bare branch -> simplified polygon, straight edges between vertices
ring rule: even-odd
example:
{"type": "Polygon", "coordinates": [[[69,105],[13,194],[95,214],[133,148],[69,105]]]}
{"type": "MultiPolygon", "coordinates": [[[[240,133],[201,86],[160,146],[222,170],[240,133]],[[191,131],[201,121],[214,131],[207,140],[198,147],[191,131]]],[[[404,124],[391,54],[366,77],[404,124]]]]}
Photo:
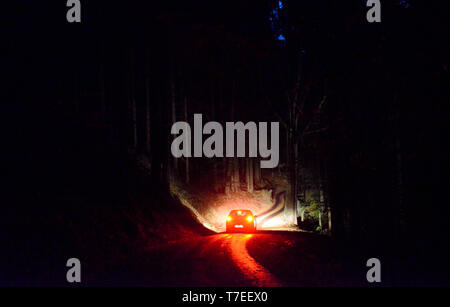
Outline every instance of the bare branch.
{"type": "Polygon", "coordinates": [[[322,100],[320,102],[318,106],[318,109],[321,110],[322,108],[322,107],[326,101],[327,96],[325,95],[324,95],[322,100]]]}
{"type": "Polygon", "coordinates": [[[307,135],[311,134],[318,133],[328,130],[329,126],[328,124],[326,127],[325,125],[325,127],[314,130],[307,131],[303,132],[303,135],[307,135]]]}
{"type": "Polygon", "coordinates": [[[287,129],[289,129],[288,125],[286,123],[277,112],[274,113],[275,115],[283,126],[287,129]]]}
{"type": "MultiPolygon", "coordinates": [[[[275,110],[274,112],[275,116],[276,116],[282,125],[287,129],[288,129],[288,125],[287,124],[282,118],[275,110]]],[[[265,93],[263,93],[264,99],[271,107],[273,107],[273,103],[271,101],[267,96],[265,93]]]]}

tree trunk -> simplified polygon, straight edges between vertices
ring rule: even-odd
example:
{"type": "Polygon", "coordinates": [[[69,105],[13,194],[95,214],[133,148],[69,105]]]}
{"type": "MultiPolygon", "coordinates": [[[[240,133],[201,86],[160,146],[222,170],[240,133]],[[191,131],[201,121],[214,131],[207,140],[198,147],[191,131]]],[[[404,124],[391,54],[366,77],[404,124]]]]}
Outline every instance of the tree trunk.
{"type": "MultiPolygon", "coordinates": [[[[295,208],[296,204],[296,168],[294,159],[294,154],[292,150],[288,150],[289,154],[288,155],[288,160],[286,164],[287,165],[288,179],[289,184],[288,187],[284,214],[285,212],[285,219],[288,224],[296,224],[296,212],[295,208]]],[[[291,131],[288,131],[288,140],[289,142],[287,148],[293,148],[294,144],[293,136],[291,131]]]]}
{"type": "Polygon", "coordinates": [[[130,102],[129,106],[130,106],[131,119],[132,129],[132,140],[131,149],[133,153],[136,153],[137,147],[137,115],[136,110],[135,89],[135,75],[134,66],[135,64],[134,53],[135,52],[131,51],[130,56],[130,62],[131,70],[130,68],[131,80],[131,85],[130,102]]]}
{"type": "Polygon", "coordinates": [[[246,173],[247,187],[247,191],[251,193],[252,193],[254,189],[253,176],[253,161],[251,158],[247,158],[246,161],[246,173]]]}
{"type": "Polygon", "coordinates": [[[328,224],[328,230],[331,235],[332,229],[332,214],[331,207],[329,206],[327,206],[327,210],[328,224]]]}
{"type": "Polygon", "coordinates": [[[321,209],[319,209],[319,213],[318,220],[320,229],[322,230],[322,214],[321,209]]]}
{"type": "Polygon", "coordinates": [[[302,202],[298,199],[297,200],[297,204],[298,214],[300,217],[301,222],[305,221],[304,220],[305,208],[306,207],[302,206],[302,202]]]}
{"type": "Polygon", "coordinates": [[[145,119],[146,117],[146,123],[145,127],[146,131],[145,132],[146,140],[145,144],[146,148],[146,151],[149,156],[151,155],[151,137],[150,133],[151,127],[151,119],[150,114],[151,116],[150,105],[150,81],[148,77],[146,80],[146,114],[145,119]]]}
{"type": "Polygon", "coordinates": [[[405,210],[404,206],[403,183],[403,164],[401,143],[401,139],[400,116],[401,115],[400,108],[400,103],[396,96],[394,96],[393,104],[396,121],[394,131],[395,131],[394,140],[395,162],[395,193],[396,211],[397,211],[395,215],[398,220],[394,221],[394,225],[397,225],[396,234],[398,239],[402,236],[406,231],[407,224],[405,210]]]}
{"type": "MultiPolygon", "coordinates": [[[[236,156],[233,158],[231,158],[232,162],[232,172],[231,170],[232,178],[231,189],[233,192],[237,192],[240,188],[239,167],[239,160],[236,156]]],[[[235,104],[235,86],[236,88],[235,80],[232,80],[231,99],[231,109],[230,107],[231,113],[231,120],[234,121],[235,113],[234,102],[235,104]]]]}
{"type": "Polygon", "coordinates": [[[254,182],[256,186],[259,186],[261,183],[261,174],[260,161],[257,158],[253,159],[254,166],[253,164],[254,175],[254,182]]]}
{"type": "Polygon", "coordinates": [[[225,192],[228,196],[233,190],[233,171],[232,173],[233,165],[233,159],[231,158],[223,158],[226,170],[226,175],[225,192]]]}
{"type": "Polygon", "coordinates": [[[103,60],[100,65],[100,109],[102,121],[106,119],[106,110],[105,91],[105,80],[104,67],[103,60]]]}
{"type": "MultiPolygon", "coordinates": [[[[174,79],[173,72],[172,72],[170,88],[171,109],[172,123],[173,125],[176,121],[176,109],[175,90],[175,83],[174,79]]],[[[172,162],[173,160],[173,170],[174,174],[172,175],[176,175],[178,172],[178,163],[177,165],[178,159],[174,157],[173,156],[172,162]]]]}
{"type": "MultiPolygon", "coordinates": [[[[189,162],[189,157],[185,157],[185,182],[188,183],[190,182],[190,177],[189,162]]],[[[188,116],[187,103],[187,99],[188,98],[184,97],[184,120],[186,123],[187,126],[188,124],[188,116]]],[[[189,140],[185,140],[186,144],[191,141],[189,140]]]]}
{"type": "MultiPolygon", "coordinates": [[[[212,162],[213,166],[213,189],[216,193],[219,190],[218,169],[217,165],[219,162],[218,158],[213,158],[212,162]]],[[[215,94],[215,91],[214,84],[211,84],[211,116],[212,120],[217,121],[216,116],[216,108],[215,104],[216,102],[214,92],[215,94]]]]}
{"type": "Polygon", "coordinates": [[[233,173],[232,188],[233,192],[236,192],[240,190],[240,185],[239,166],[239,160],[238,158],[234,158],[232,159],[233,163],[233,170],[232,175],[233,173]]]}

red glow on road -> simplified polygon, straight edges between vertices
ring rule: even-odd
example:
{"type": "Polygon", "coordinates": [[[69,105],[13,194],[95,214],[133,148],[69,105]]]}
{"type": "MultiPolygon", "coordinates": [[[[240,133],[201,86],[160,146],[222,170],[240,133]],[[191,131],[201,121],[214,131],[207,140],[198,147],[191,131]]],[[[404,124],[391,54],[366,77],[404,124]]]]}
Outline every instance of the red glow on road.
{"type": "Polygon", "coordinates": [[[253,234],[224,234],[224,239],[229,242],[228,246],[230,249],[231,255],[233,260],[247,279],[249,279],[254,286],[281,286],[281,284],[276,277],[272,275],[269,271],[259,264],[249,254],[246,247],[247,242],[252,238],[253,234]]]}

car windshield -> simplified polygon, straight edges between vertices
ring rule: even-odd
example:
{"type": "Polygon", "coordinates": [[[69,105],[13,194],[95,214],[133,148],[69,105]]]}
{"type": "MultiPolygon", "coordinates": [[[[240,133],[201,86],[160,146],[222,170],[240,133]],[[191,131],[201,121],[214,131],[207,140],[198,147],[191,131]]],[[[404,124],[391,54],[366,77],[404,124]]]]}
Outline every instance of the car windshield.
{"type": "Polygon", "coordinates": [[[251,211],[247,210],[234,210],[230,212],[230,215],[240,215],[238,216],[252,215],[251,211]]]}

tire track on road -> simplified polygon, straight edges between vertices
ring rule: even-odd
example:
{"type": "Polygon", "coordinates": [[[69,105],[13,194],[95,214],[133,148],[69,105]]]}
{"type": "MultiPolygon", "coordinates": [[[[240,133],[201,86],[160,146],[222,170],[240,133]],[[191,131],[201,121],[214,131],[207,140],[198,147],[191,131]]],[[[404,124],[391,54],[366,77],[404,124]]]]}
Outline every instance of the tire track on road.
{"type": "Polygon", "coordinates": [[[249,280],[253,286],[282,286],[282,283],[271,273],[267,269],[261,265],[248,253],[246,245],[248,241],[252,238],[253,234],[225,234],[224,238],[228,243],[228,247],[230,251],[232,258],[242,273],[244,274],[245,278],[249,280]]]}

